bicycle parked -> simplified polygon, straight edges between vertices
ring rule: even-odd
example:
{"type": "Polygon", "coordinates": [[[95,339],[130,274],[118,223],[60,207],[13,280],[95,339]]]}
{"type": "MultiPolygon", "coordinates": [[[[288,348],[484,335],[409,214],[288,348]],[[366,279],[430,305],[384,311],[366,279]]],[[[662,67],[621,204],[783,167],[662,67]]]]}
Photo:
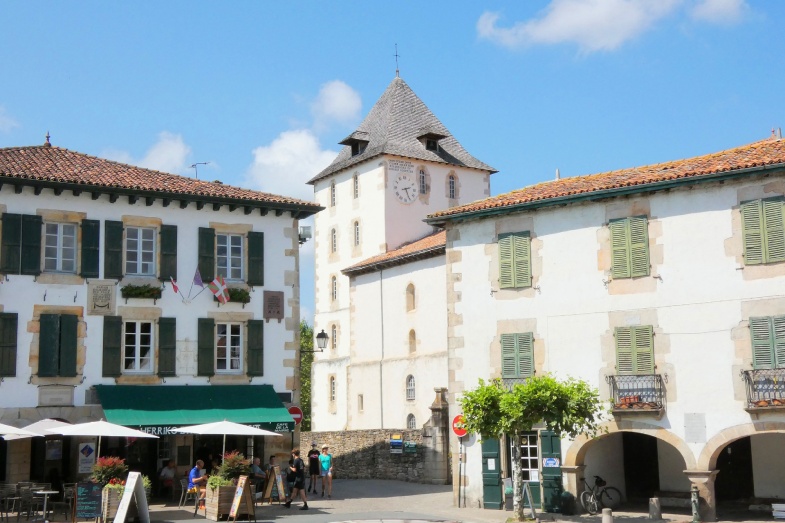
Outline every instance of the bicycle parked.
{"type": "Polygon", "coordinates": [[[593,488],[584,478],[586,489],[580,496],[580,501],[583,507],[589,514],[594,515],[601,511],[602,508],[616,509],[621,503],[621,493],[618,488],[606,486],[608,485],[600,476],[594,476],[595,480],[593,488]]]}

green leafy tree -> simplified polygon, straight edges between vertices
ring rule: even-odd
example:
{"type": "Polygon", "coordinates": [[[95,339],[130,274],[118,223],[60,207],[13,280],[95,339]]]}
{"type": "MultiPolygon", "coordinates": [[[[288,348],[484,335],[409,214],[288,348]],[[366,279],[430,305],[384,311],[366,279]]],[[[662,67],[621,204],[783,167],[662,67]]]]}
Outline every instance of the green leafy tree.
{"type": "Polygon", "coordinates": [[[311,431],[311,368],[314,357],[313,349],[314,337],[313,328],[307,324],[306,320],[302,320],[300,324],[300,396],[301,406],[303,413],[303,419],[301,423],[301,431],[311,431]]]}
{"type": "Polygon", "coordinates": [[[495,438],[506,434],[512,437],[513,489],[514,510],[519,521],[524,520],[524,508],[522,504],[522,473],[519,454],[521,433],[532,431],[535,424],[544,423],[548,430],[573,438],[581,434],[594,436],[599,429],[598,423],[605,408],[599,397],[598,391],[583,381],[572,378],[560,381],[549,375],[531,377],[524,382],[508,388],[498,379],[487,383],[480,379],[478,388],[464,393],[460,401],[466,430],[483,438],[495,438]]]}

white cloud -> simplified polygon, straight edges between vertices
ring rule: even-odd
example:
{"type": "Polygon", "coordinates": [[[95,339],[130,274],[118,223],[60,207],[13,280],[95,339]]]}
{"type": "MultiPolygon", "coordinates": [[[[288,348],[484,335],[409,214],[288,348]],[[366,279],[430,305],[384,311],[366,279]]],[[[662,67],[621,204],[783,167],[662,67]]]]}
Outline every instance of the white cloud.
{"type": "Polygon", "coordinates": [[[257,189],[275,194],[299,198],[310,202],[314,199],[312,186],[306,184],[307,181],[327,166],[336,156],[336,152],[322,149],[318,138],[311,130],[301,129],[282,132],[271,144],[257,147],[253,152],[254,160],[247,173],[247,183],[257,189]]]}
{"type": "Polygon", "coordinates": [[[11,117],[7,113],[5,107],[0,106],[0,132],[7,133],[20,125],[11,117]]]}
{"type": "Polygon", "coordinates": [[[158,137],[158,142],[153,145],[139,164],[142,167],[158,170],[171,173],[181,173],[187,166],[187,159],[191,152],[191,149],[184,142],[181,136],[163,130],[158,137]]]}
{"type": "Polygon", "coordinates": [[[142,159],[135,160],[129,152],[119,149],[106,149],[100,153],[102,157],[115,161],[170,173],[178,173],[193,177],[193,172],[185,172],[190,165],[187,159],[191,152],[190,148],[183,140],[181,135],[164,131],[158,134],[158,141],[150,147],[142,159]]]}
{"type": "Polygon", "coordinates": [[[749,8],[745,0],[699,0],[692,10],[691,14],[696,19],[712,23],[727,24],[738,22],[744,15],[749,8]]]}
{"type": "MultiPolygon", "coordinates": [[[[684,0],[552,0],[539,16],[529,20],[514,23],[510,28],[498,26],[500,15],[494,12],[484,12],[477,21],[478,36],[506,47],[515,48],[541,44],[575,43],[582,52],[610,51],[650,30],[657,22],[674,13],[684,5],[684,0]]],[[[699,0],[690,3],[690,15],[699,22],[726,23],[739,20],[748,7],[745,0],[699,0]]]]}
{"type": "Polygon", "coordinates": [[[333,80],[321,86],[319,93],[311,105],[311,109],[314,119],[314,127],[320,129],[334,122],[341,123],[349,123],[358,118],[361,108],[361,98],[358,92],[345,83],[339,80],[333,80]]]}

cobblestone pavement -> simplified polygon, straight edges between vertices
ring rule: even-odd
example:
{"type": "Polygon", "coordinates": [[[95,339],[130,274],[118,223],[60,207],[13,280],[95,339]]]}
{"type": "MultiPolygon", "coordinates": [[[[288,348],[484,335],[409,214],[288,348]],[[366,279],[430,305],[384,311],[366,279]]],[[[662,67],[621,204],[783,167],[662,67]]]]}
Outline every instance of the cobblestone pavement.
{"type": "MultiPolygon", "coordinates": [[[[309,494],[309,511],[300,511],[300,501],[295,501],[289,510],[278,504],[257,506],[257,518],[258,522],[282,521],[286,523],[320,523],[368,520],[431,520],[473,523],[504,523],[514,514],[510,511],[488,510],[477,507],[453,507],[452,487],[379,480],[334,480],[332,500],[309,494]]],[[[193,518],[193,507],[178,509],[176,503],[165,504],[154,501],[151,505],[151,522],[192,521],[204,520],[203,512],[193,518]]],[[[557,514],[537,514],[544,521],[558,521],[576,523],[601,523],[601,516],[564,516],[557,514]]],[[[616,512],[613,519],[618,523],[640,523],[651,522],[646,511],[636,512],[616,512]]],[[[725,521],[773,521],[770,513],[761,513],[760,517],[750,517],[747,511],[737,513],[728,513],[725,521]]],[[[663,521],[675,523],[688,522],[692,519],[688,512],[663,514],[663,521]]]]}

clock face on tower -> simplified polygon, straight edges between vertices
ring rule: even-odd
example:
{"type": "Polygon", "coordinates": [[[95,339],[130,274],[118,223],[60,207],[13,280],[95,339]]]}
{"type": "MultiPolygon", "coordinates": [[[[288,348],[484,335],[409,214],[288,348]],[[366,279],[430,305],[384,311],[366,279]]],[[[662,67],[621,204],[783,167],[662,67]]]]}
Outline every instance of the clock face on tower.
{"type": "Polygon", "coordinates": [[[419,188],[413,177],[407,174],[399,174],[393,182],[393,191],[398,200],[405,204],[411,204],[418,198],[419,188]]]}

